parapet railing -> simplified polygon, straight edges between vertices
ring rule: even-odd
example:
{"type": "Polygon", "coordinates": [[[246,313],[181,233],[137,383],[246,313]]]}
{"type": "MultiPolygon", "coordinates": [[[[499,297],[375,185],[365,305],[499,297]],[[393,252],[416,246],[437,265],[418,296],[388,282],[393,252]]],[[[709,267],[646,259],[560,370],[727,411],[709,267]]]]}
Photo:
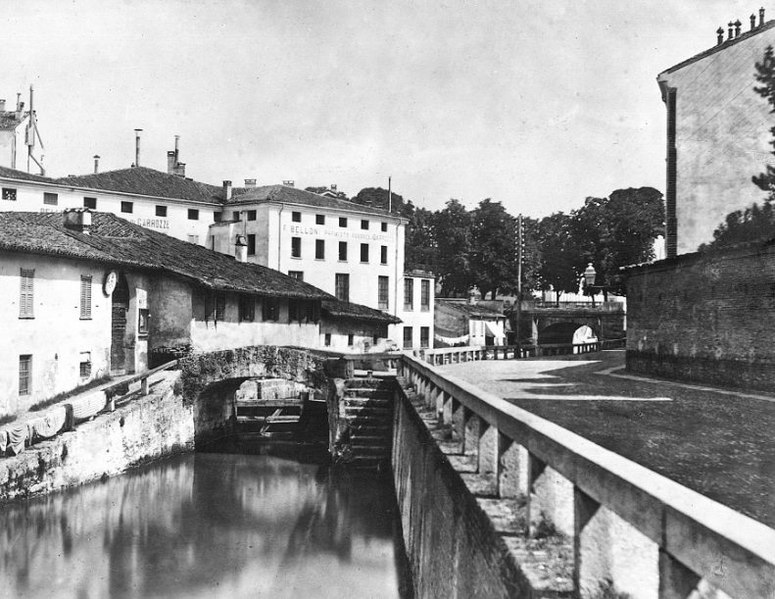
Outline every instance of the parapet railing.
{"type": "Polygon", "coordinates": [[[626,338],[576,344],[509,345],[505,346],[467,346],[419,350],[415,351],[414,355],[433,365],[439,365],[482,360],[500,360],[521,359],[540,356],[584,354],[599,351],[603,349],[613,349],[625,347],[626,338]]]}
{"type": "Polygon", "coordinates": [[[75,425],[90,419],[104,411],[114,411],[116,407],[127,403],[136,398],[148,395],[151,377],[163,371],[177,367],[179,360],[173,360],[153,369],[127,377],[94,390],[77,395],[38,413],[28,413],[20,421],[0,426],[0,456],[17,455],[27,447],[74,429],[75,425]]]}
{"type": "Polygon", "coordinates": [[[493,476],[498,498],[527,496],[528,534],[532,535],[541,519],[551,521],[559,531],[573,537],[574,582],[578,596],[591,597],[602,581],[631,594],[634,583],[637,596],[653,596],[662,599],[687,597],[703,580],[736,598],[775,597],[775,530],[710,499],[505,400],[452,377],[444,375],[419,359],[405,355],[399,363],[399,376],[412,385],[427,407],[435,411],[439,424],[451,427],[453,439],[459,441],[460,453],[474,454],[478,474],[493,476]],[[616,559],[600,558],[600,551],[615,551],[616,559]],[[652,586],[652,592],[641,593],[652,586]]]}

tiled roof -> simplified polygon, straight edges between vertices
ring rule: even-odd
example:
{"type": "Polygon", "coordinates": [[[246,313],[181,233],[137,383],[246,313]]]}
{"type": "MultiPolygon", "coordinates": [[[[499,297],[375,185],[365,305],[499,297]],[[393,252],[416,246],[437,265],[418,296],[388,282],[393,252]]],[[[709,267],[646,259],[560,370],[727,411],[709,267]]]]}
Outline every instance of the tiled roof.
{"type": "Polygon", "coordinates": [[[383,322],[387,324],[395,324],[403,322],[395,316],[359,304],[344,302],[334,298],[328,298],[323,300],[322,305],[323,312],[335,318],[351,318],[359,320],[366,320],[383,322]]]}
{"type": "Polygon", "coordinates": [[[226,203],[261,202],[276,202],[303,205],[307,206],[358,212],[386,217],[392,216],[387,211],[336,198],[321,195],[293,187],[282,185],[270,185],[254,187],[233,189],[231,200],[226,203]]]}
{"type": "Polygon", "coordinates": [[[221,187],[198,182],[190,179],[145,167],[134,167],[123,169],[87,175],[65,177],[53,180],[58,184],[134,194],[212,203],[217,204],[221,203],[223,192],[221,187]]]}
{"type": "Polygon", "coordinates": [[[0,130],[7,130],[16,128],[28,115],[30,113],[26,112],[21,118],[17,117],[17,113],[14,111],[0,111],[0,130]]]}
{"type": "Polygon", "coordinates": [[[446,306],[457,310],[466,314],[470,317],[487,318],[505,318],[505,314],[474,304],[470,304],[463,301],[445,301],[439,298],[436,301],[446,306]]]}
{"type": "Polygon", "coordinates": [[[332,297],[320,289],[271,269],[255,264],[238,262],[233,258],[134,224],[109,213],[92,213],[92,225],[89,235],[64,227],[64,213],[0,212],[0,250],[35,253],[90,260],[120,266],[166,272],[196,281],[209,288],[273,296],[311,299],[332,297]]]}
{"type": "Polygon", "coordinates": [[[55,183],[52,179],[44,176],[32,174],[23,171],[1,166],[0,167],[0,177],[7,178],[24,180],[49,183],[55,183]]]}

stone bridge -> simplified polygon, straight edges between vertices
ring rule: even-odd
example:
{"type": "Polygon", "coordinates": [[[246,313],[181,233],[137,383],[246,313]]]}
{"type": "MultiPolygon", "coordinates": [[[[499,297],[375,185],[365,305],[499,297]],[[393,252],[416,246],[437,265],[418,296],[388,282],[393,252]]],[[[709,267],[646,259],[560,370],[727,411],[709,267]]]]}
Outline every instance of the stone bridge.
{"type": "MultiPolygon", "coordinates": [[[[520,336],[523,340],[529,335],[533,344],[546,344],[571,343],[576,330],[583,326],[589,326],[598,339],[619,339],[626,335],[626,315],[622,303],[601,303],[593,307],[589,305],[561,305],[557,307],[546,305],[538,305],[531,302],[523,302],[519,324],[520,336]]],[[[514,322],[511,327],[516,330],[514,322]]]]}

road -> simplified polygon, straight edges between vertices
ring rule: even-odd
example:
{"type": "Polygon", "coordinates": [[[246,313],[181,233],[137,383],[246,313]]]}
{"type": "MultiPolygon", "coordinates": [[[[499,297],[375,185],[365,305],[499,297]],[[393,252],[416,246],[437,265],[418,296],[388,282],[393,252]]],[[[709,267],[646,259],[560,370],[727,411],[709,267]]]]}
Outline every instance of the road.
{"type": "Polygon", "coordinates": [[[533,359],[471,362],[438,367],[441,371],[464,380],[579,434],[642,465],[775,528],[775,396],[627,376],[624,370],[624,350],[616,350],[584,355],[533,359]]]}

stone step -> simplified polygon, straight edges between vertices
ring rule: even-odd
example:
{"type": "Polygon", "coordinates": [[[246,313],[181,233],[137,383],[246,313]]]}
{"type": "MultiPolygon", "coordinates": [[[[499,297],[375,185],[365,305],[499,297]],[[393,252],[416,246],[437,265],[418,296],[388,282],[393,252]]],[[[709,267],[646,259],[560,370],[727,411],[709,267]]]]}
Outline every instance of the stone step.
{"type": "Polygon", "coordinates": [[[358,445],[381,446],[392,446],[392,437],[385,435],[370,435],[351,433],[350,439],[354,444],[358,445]]]}
{"type": "Polygon", "coordinates": [[[365,397],[346,397],[344,400],[346,406],[370,407],[389,408],[391,404],[391,400],[365,397]]]}
{"type": "Polygon", "coordinates": [[[392,424],[374,420],[353,419],[348,419],[349,428],[351,434],[392,435],[392,424]]]}
{"type": "Polygon", "coordinates": [[[353,456],[390,456],[390,447],[379,447],[367,445],[352,445],[350,446],[353,456]]]}
{"type": "Polygon", "coordinates": [[[344,394],[345,398],[352,397],[369,398],[389,400],[393,398],[393,391],[388,389],[383,389],[367,387],[355,387],[351,388],[346,388],[344,394]]]}

